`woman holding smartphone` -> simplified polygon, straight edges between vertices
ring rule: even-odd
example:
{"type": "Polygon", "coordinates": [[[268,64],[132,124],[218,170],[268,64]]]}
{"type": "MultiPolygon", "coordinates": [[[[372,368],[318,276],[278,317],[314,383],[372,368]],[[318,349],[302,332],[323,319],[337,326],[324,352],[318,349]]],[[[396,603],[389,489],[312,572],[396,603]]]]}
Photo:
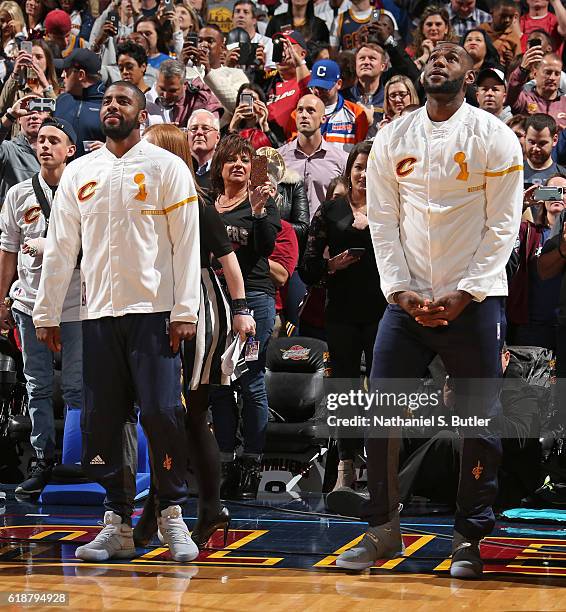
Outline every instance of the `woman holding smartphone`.
{"type": "Polygon", "coordinates": [[[256,149],[266,146],[277,148],[283,144],[271,130],[267,118],[269,112],[266,105],[266,98],[262,88],[255,84],[245,83],[239,87],[237,96],[238,104],[235,109],[230,123],[227,129],[228,133],[237,133],[251,142],[252,146],[256,149]]]}
{"type": "Polygon", "coordinates": [[[211,393],[214,430],[221,451],[222,469],[221,498],[226,499],[255,499],[261,478],[261,463],[268,419],[268,404],[264,378],[267,349],[275,319],[275,288],[271,279],[268,257],[273,251],[277,234],[281,228],[277,206],[269,194],[272,187],[266,173],[256,177],[251,163],[255,152],[251,144],[239,135],[231,134],[221,140],[212,159],[210,174],[214,205],[227,228],[242,272],[246,294],[247,307],[252,311],[256,326],[255,337],[246,343],[246,365],[248,369],[237,381],[242,400],[243,452],[241,459],[235,456],[239,418],[234,396],[235,388],[217,387],[211,393]]]}
{"type": "MultiPolygon", "coordinates": [[[[4,115],[7,110],[18,100],[27,95],[34,94],[39,97],[56,99],[59,92],[59,86],[50,46],[43,39],[38,39],[31,42],[25,41],[16,59],[13,70],[0,93],[0,115],[4,115]]],[[[16,137],[20,130],[19,122],[15,122],[12,127],[12,137],[16,137]]]]}
{"type": "MultiPolygon", "coordinates": [[[[325,317],[326,334],[330,353],[333,377],[356,379],[360,377],[362,352],[365,357],[365,367],[368,377],[371,369],[374,343],[378,325],[387,304],[380,288],[380,282],[367,217],[366,188],[366,169],[371,143],[363,142],[357,144],[349,154],[345,171],[347,194],[322,203],[311,221],[305,253],[299,271],[301,278],[307,285],[324,284],[327,290],[325,317]],[[330,258],[323,257],[327,248],[330,258]]],[[[356,452],[361,446],[360,440],[338,439],[338,445],[340,462],[337,486],[350,486],[355,482],[354,461],[356,452]]]]}

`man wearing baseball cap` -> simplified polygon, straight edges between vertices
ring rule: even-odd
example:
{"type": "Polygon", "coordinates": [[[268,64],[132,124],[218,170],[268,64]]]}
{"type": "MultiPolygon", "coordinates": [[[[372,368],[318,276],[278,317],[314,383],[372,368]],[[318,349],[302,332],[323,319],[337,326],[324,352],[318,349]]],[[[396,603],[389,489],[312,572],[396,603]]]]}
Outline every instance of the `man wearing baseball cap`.
{"type": "MultiPolygon", "coordinates": [[[[353,102],[345,100],[340,92],[342,81],[338,64],[331,60],[319,60],[314,64],[308,86],[312,93],[321,99],[325,106],[325,120],[321,128],[323,137],[327,142],[339,147],[346,152],[350,151],[356,143],[363,141],[366,137],[369,126],[367,115],[361,106],[353,102]]],[[[295,124],[295,112],[290,120],[295,124]]]]}
{"type": "MultiPolygon", "coordinates": [[[[43,251],[53,199],[63,171],[75,152],[76,132],[68,121],[49,117],[43,121],[38,133],[37,144],[37,155],[40,165],[39,173],[14,186],[8,191],[0,216],[0,328],[5,330],[17,325],[21,342],[32,429],[30,439],[36,458],[25,481],[16,488],[16,493],[22,495],[38,495],[49,480],[54,459],[55,437],[52,400],[53,382],[53,356],[46,346],[37,340],[32,316],[42,269],[43,251]]],[[[79,319],[80,272],[75,268],[65,302],[62,323],[63,396],[68,409],[80,409],[82,401],[82,337],[79,319]]]]}
{"type": "Polygon", "coordinates": [[[476,80],[477,88],[477,97],[480,108],[494,115],[504,122],[507,122],[513,115],[509,106],[505,106],[505,100],[507,91],[507,87],[504,74],[501,70],[494,68],[487,68],[480,71],[476,80]]]}
{"type": "Polygon", "coordinates": [[[276,58],[282,45],[282,54],[281,59],[277,64],[277,74],[267,86],[266,90],[268,98],[267,107],[269,112],[268,119],[273,130],[283,140],[289,139],[296,124],[289,125],[289,117],[296,107],[300,98],[308,93],[307,85],[310,75],[306,62],[307,45],[302,35],[297,30],[284,33],[278,33],[273,36],[274,54],[276,58]]]}
{"type": "Polygon", "coordinates": [[[55,60],[56,69],[62,69],[65,87],[65,92],[58,97],[54,116],[60,118],[69,118],[77,135],[77,158],[89,151],[93,141],[102,144],[105,138],[102,132],[99,115],[105,88],[100,78],[101,60],[97,54],[87,49],[75,49],[69,56],[62,60],[55,60]],[[85,141],[87,144],[87,151],[85,147],[85,141]]]}
{"type": "Polygon", "coordinates": [[[72,26],[70,15],[64,11],[59,9],[55,9],[48,12],[44,21],[45,33],[45,40],[50,43],[56,45],[59,49],[63,58],[68,57],[75,49],[88,47],[87,41],[71,32],[72,26]]]}

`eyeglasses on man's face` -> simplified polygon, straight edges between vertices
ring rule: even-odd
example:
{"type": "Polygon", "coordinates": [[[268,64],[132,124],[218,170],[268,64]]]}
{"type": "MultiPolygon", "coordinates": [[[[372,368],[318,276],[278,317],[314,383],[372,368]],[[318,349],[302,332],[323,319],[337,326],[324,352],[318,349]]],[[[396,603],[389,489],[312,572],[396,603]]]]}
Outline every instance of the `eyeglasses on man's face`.
{"type": "Polygon", "coordinates": [[[212,132],[217,131],[219,131],[215,128],[210,126],[200,125],[193,125],[189,127],[188,126],[188,131],[192,134],[196,134],[200,131],[207,135],[212,132]]]}

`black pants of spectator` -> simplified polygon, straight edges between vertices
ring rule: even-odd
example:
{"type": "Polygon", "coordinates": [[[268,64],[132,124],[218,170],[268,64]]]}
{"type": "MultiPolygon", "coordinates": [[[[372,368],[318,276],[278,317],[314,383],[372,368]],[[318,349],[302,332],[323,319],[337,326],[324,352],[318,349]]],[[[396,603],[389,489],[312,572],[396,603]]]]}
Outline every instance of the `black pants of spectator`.
{"type": "MultiPolygon", "coordinates": [[[[354,323],[345,322],[327,321],[326,326],[327,342],[329,348],[333,378],[360,379],[361,360],[362,352],[365,356],[365,365],[367,374],[371,371],[373,356],[373,349],[378,326],[378,322],[354,323]]],[[[339,460],[353,460],[358,452],[362,450],[363,441],[357,438],[337,438],[339,460]]]]}
{"type": "Polygon", "coordinates": [[[146,435],[159,499],[159,511],[171,505],[182,505],[187,499],[186,472],[187,463],[184,412],[181,402],[181,359],[171,351],[168,332],[169,312],[144,314],[130,314],[119,317],[107,317],[83,322],[83,361],[84,407],[81,420],[83,438],[82,457],[83,468],[106,490],[105,507],[121,516],[130,525],[136,491],[135,471],[131,460],[125,457],[127,443],[124,429],[125,423],[131,423],[135,402],[139,406],[141,424],[146,435]]]}
{"type": "MultiPolygon", "coordinates": [[[[380,391],[390,391],[383,385],[388,379],[403,378],[418,379],[424,377],[428,366],[436,354],[440,355],[449,375],[460,382],[460,391],[464,387],[466,379],[496,380],[502,375],[500,352],[504,329],[502,318],[502,298],[488,297],[482,302],[471,302],[458,317],[446,327],[434,328],[423,327],[398,306],[389,305],[380,323],[375,345],[371,379],[380,385],[380,391]]],[[[465,437],[461,450],[455,529],[464,536],[473,539],[480,539],[491,532],[495,523],[492,505],[497,493],[497,473],[501,458],[501,440],[489,431],[475,431],[473,437],[465,437]]],[[[397,511],[399,500],[398,466],[400,439],[400,431],[391,427],[376,438],[376,432],[370,433],[366,443],[370,499],[364,509],[364,516],[372,527],[387,523],[397,511]]],[[[467,385],[465,394],[456,390],[456,404],[465,416],[476,414],[482,418],[499,416],[501,409],[497,391],[493,384],[467,385]]]]}

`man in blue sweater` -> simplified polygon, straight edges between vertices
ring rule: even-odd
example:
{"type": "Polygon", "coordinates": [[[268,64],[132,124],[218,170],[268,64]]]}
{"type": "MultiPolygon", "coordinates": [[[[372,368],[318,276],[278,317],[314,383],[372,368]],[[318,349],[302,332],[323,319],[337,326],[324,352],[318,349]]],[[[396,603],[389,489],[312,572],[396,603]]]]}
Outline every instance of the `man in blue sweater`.
{"type": "Polygon", "coordinates": [[[65,119],[71,123],[77,134],[77,148],[76,157],[80,157],[91,150],[89,146],[85,151],[84,141],[91,141],[104,142],[105,138],[102,132],[99,115],[105,87],[100,77],[101,61],[98,55],[87,49],[76,49],[66,58],[62,60],[55,60],[56,68],[63,70],[65,92],[58,97],[54,116],[65,119]]]}

